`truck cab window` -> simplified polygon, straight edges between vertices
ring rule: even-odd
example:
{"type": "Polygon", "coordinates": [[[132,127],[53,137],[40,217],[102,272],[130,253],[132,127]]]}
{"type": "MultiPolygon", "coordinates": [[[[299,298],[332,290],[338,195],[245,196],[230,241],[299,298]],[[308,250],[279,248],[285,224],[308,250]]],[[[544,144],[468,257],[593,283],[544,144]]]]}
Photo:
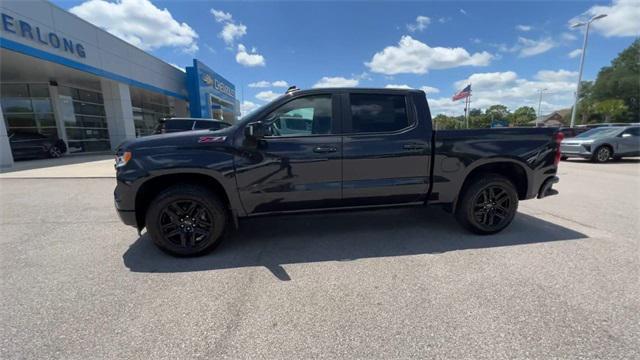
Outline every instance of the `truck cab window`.
{"type": "Polygon", "coordinates": [[[289,102],[277,109],[267,116],[267,122],[270,126],[271,136],[304,136],[329,134],[331,130],[332,114],[331,95],[314,95],[296,99],[289,102]]]}
{"type": "Polygon", "coordinates": [[[368,133],[391,132],[403,129],[409,126],[409,123],[406,106],[405,96],[401,95],[375,94],[350,94],[351,121],[351,133],[368,133]]]}

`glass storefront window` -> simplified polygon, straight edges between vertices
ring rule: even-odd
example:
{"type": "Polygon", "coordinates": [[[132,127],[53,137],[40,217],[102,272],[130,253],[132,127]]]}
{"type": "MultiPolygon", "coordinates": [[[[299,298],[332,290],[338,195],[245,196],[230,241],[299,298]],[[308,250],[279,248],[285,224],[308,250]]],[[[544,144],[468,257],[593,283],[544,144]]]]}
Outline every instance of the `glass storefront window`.
{"type": "Polygon", "coordinates": [[[29,113],[33,112],[33,109],[31,100],[27,98],[2,98],[2,108],[5,113],[29,113]]]}
{"type": "Polygon", "coordinates": [[[0,88],[0,95],[3,98],[17,97],[24,98],[29,98],[29,93],[27,84],[3,84],[0,88]]]}
{"type": "Polygon", "coordinates": [[[103,151],[110,150],[110,144],[109,135],[103,102],[103,97],[101,93],[95,91],[66,87],[59,87],[61,112],[70,114],[64,116],[64,123],[67,135],[69,152],[84,152],[103,151]]]}
{"type": "Polygon", "coordinates": [[[31,100],[33,109],[33,112],[38,113],[51,113],[53,112],[50,99],[48,98],[44,98],[40,99],[33,99],[31,100]]]}
{"type": "Polygon", "coordinates": [[[168,97],[162,94],[154,93],[134,87],[130,87],[131,99],[136,137],[150,135],[154,133],[161,119],[174,116],[175,110],[171,105],[168,97]]]}
{"type": "Polygon", "coordinates": [[[36,124],[34,114],[14,114],[8,113],[4,115],[9,129],[19,128],[36,127],[36,124]]]}
{"type": "Polygon", "coordinates": [[[17,133],[37,133],[48,136],[57,136],[58,134],[47,84],[2,84],[0,88],[0,94],[2,98],[2,107],[8,134],[17,133]]]}

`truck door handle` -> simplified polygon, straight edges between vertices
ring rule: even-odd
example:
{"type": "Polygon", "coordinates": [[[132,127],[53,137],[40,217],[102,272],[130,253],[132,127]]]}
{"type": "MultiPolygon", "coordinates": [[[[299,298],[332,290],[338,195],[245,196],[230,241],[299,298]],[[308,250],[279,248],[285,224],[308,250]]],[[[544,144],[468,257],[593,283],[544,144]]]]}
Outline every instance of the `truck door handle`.
{"type": "Polygon", "coordinates": [[[319,145],[321,146],[316,146],[313,150],[313,152],[318,153],[332,153],[337,151],[337,148],[333,146],[325,145],[319,145]]]}
{"type": "Polygon", "coordinates": [[[404,146],[403,144],[403,149],[408,150],[415,150],[413,151],[420,150],[425,150],[426,148],[426,146],[421,144],[405,144],[404,146]]]}

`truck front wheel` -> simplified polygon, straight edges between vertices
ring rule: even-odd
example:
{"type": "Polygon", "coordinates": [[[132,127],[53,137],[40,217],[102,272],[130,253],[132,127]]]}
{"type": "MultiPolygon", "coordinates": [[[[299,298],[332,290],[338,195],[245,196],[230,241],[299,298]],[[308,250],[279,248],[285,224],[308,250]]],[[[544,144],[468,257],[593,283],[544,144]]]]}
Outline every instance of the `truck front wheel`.
{"type": "Polygon", "coordinates": [[[214,249],[220,242],[227,220],[227,214],[223,203],[216,194],[203,187],[195,185],[177,185],[164,190],[153,200],[148,208],[145,221],[148,233],[156,245],[164,251],[177,256],[194,256],[204,254],[214,249]]]}
{"type": "Polygon", "coordinates": [[[484,235],[497,233],[507,227],[512,221],[517,211],[518,203],[518,195],[515,187],[511,181],[503,176],[495,174],[485,174],[477,177],[467,184],[463,190],[462,196],[456,211],[456,218],[460,224],[469,230],[475,233],[484,235]]]}

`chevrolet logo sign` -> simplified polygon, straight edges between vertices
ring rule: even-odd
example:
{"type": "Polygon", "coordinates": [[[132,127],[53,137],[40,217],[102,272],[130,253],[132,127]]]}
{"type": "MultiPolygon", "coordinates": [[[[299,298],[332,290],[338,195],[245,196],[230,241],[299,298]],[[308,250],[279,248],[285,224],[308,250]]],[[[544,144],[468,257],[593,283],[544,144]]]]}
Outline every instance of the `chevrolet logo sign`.
{"type": "Polygon", "coordinates": [[[204,74],[202,77],[202,81],[206,84],[210,86],[212,86],[214,82],[214,81],[210,75],[208,74],[204,74]]]}

